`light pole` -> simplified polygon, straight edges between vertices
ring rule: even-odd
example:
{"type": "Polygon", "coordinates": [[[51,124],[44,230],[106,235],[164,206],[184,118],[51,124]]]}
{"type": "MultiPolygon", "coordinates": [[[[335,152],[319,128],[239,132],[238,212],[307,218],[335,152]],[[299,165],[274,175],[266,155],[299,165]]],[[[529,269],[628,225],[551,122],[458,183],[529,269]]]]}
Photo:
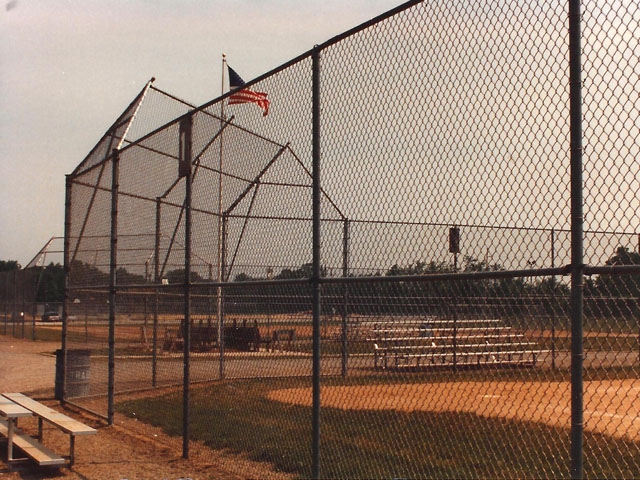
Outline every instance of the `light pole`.
{"type": "MultiPolygon", "coordinates": [[[[531,259],[526,262],[528,267],[531,269],[533,269],[534,268],[536,264],[536,260],[535,259],[531,259]]],[[[534,276],[531,276],[531,285],[535,284],[534,283],[534,276]]]]}

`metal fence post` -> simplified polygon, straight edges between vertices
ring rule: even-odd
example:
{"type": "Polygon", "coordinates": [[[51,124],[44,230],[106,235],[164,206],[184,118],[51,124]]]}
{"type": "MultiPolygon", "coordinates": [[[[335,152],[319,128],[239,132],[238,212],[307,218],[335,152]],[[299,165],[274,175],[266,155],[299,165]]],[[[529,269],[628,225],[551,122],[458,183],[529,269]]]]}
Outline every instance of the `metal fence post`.
{"type": "MultiPolygon", "coordinates": [[[[32,311],[32,340],[35,341],[36,339],[36,327],[37,305],[37,282],[34,283],[36,283],[36,287],[34,290],[31,309],[32,311]]],[[[64,305],[63,308],[64,310],[64,305]]]]}
{"type": "MultiPolygon", "coordinates": [[[[552,369],[555,370],[556,368],[556,324],[555,301],[553,301],[550,306],[551,308],[551,329],[552,343],[551,348],[552,352],[552,369]]],[[[551,228],[551,267],[555,269],[555,230],[551,228]]],[[[555,289],[551,293],[553,299],[555,300],[555,292],[556,278],[554,274],[552,277],[552,288],[555,289]]]]}
{"type": "MultiPolygon", "coordinates": [[[[1,311],[3,318],[3,334],[6,334],[6,317],[5,302],[5,298],[0,293],[0,308],[3,310],[1,311]]],[[[0,272],[0,288],[2,288],[2,284],[4,279],[4,276],[5,272],[0,272]]]]}
{"type": "Polygon", "coordinates": [[[62,356],[62,364],[60,367],[61,396],[64,401],[66,394],[66,380],[67,337],[68,327],[69,305],[70,263],[69,265],[70,251],[71,219],[71,189],[72,183],[70,174],[65,176],[65,198],[64,231],[63,261],[64,281],[63,303],[62,322],[61,344],[62,356]]]}
{"type": "Polygon", "coordinates": [[[16,331],[17,309],[17,273],[16,275],[17,270],[13,270],[13,298],[12,321],[12,336],[16,338],[16,331]]]}
{"type": "MultiPolygon", "coordinates": [[[[219,286],[217,290],[217,305],[218,327],[219,361],[219,378],[222,379],[225,377],[225,370],[224,357],[225,351],[224,344],[225,340],[224,335],[224,297],[225,291],[219,286]]],[[[222,219],[220,242],[222,242],[219,261],[220,263],[218,282],[223,282],[225,277],[225,268],[227,253],[226,243],[227,239],[228,217],[224,213],[222,219]]]]}
{"type": "Polygon", "coordinates": [[[8,322],[7,316],[8,304],[7,306],[8,300],[8,276],[6,272],[3,272],[3,274],[0,274],[0,278],[4,279],[4,283],[5,289],[4,287],[3,309],[4,322],[3,325],[3,334],[6,335],[8,330],[7,322],[8,322]]]}
{"type": "MultiPolygon", "coordinates": [[[[220,284],[223,280],[224,273],[223,268],[223,244],[224,240],[223,225],[223,206],[222,208],[223,196],[222,192],[223,186],[223,170],[224,138],[221,134],[219,145],[219,162],[218,185],[218,220],[217,269],[217,282],[220,284]]],[[[219,284],[216,289],[216,304],[217,326],[217,337],[219,353],[219,378],[224,379],[224,327],[222,317],[222,288],[219,284]]],[[[221,112],[220,117],[220,129],[222,130],[225,119],[224,109],[225,103],[224,101],[220,103],[221,112]]],[[[222,84],[222,90],[224,90],[224,66],[226,62],[223,55],[222,84]]]]}
{"type": "Polygon", "coordinates": [[[185,247],[184,262],[184,324],[183,336],[184,344],[183,375],[183,458],[189,458],[189,422],[190,418],[189,399],[190,381],[191,307],[190,303],[191,283],[191,200],[192,189],[191,187],[192,175],[192,115],[187,115],[180,123],[180,160],[185,169],[185,236],[184,243],[185,247]]]}
{"type": "Polygon", "coordinates": [[[22,334],[23,338],[26,338],[26,308],[27,302],[26,304],[27,282],[27,270],[21,270],[22,274],[21,275],[21,292],[22,290],[21,314],[22,328],[23,332],[22,334]]]}
{"type": "Polygon", "coordinates": [[[111,196],[111,222],[110,245],[109,297],[109,316],[108,339],[108,401],[107,420],[109,425],[113,425],[114,421],[114,403],[115,381],[115,327],[116,305],[116,288],[117,248],[118,198],[119,182],[119,153],[115,148],[112,152],[112,173],[111,196]]]}
{"type": "Polygon", "coordinates": [[[583,192],[582,131],[581,24],[581,9],[580,0],[569,0],[570,109],[571,215],[571,368],[571,476],[575,479],[583,479],[583,413],[583,302],[583,192]]]}
{"type": "Polygon", "coordinates": [[[321,256],[321,227],[320,216],[321,186],[320,175],[321,171],[320,130],[320,48],[315,45],[312,55],[312,169],[313,185],[312,204],[313,217],[312,276],[313,344],[312,351],[313,360],[312,383],[312,478],[316,479],[320,478],[320,372],[320,332],[321,310],[320,270],[321,256]]]}
{"type": "MultiPolygon", "coordinates": [[[[348,370],[348,327],[347,323],[348,317],[348,306],[349,294],[348,285],[346,282],[343,286],[342,326],[342,376],[346,377],[348,370]]],[[[343,222],[343,253],[342,276],[347,277],[348,275],[349,263],[349,220],[345,219],[343,222]]]]}
{"type": "Polygon", "coordinates": [[[453,371],[456,372],[457,370],[457,364],[458,360],[457,356],[458,350],[458,336],[457,338],[458,332],[458,323],[457,306],[452,299],[452,306],[453,328],[453,371]]]}
{"type": "MultiPolygon", "coordinates": [[[[157,387],[157,349],[159,302],[159,290],[156,285],[154,295],[153,318],[152,356],[152,386],[157,387]]],[[[160,198],[156,198],[155,234],[154,249],[154,282],[157,286],[160,282],[159,273],[159,260],[160,244],[161,200],[160,198]]]]}

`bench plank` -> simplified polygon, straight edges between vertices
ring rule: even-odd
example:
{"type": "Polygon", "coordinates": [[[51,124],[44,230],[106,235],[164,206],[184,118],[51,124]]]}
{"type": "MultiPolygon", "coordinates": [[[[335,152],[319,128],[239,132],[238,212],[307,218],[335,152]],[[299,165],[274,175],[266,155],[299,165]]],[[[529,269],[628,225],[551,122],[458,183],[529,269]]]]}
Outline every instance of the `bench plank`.
{"type": "Polygon", "coordinates": [[[0,415],[8,418],[12,418],[27,417],[32,415],[32,412],[3,396],[0,396],[0,415]]]}
{"type": "Polygon", "coordinates": [[[95,429],[84,424],[42,404],[20,393],[4,393],[3,396],[32,412],[47,421],[55,425],[63,431],[71,435],[88,435],[98,433],[95,429]]]}
{"type": "MultiPolygon", "coordinates": [[[[65,459],[45,447],[28,435],[16,428],[13,429],[13,443],[22,450],[30,457],[34,459],[39,465],[46,466],[65,465],[65,459]]],[[[8,423],[5,421],[0,419],[0,434],[8,437],[8,423]]]]}

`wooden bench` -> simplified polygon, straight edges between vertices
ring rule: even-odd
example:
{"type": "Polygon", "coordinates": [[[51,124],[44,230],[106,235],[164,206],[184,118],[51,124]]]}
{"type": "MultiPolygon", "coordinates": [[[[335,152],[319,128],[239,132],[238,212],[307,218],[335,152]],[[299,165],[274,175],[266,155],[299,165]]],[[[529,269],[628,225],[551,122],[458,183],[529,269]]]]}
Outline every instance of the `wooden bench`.
{"type": "MultiPolygon", "coordinates": [[[[75,460],[74,447],[75,449],[75,437],[79,435],[88,435],[97,434],[96,430],[84,424],[38,402],[20,393],[4,393],[1,397],[5,398],[29,411],[38,417],[38,439],[41,443],[43,439],[43,422],[47,421],[64,432],[69,435],[70,440],[69,455],[69,465],[73,465],[75,460]]],[[[26,450],[25,453],[30,454],[26,450]]]]}
{"type": "Polygon", "coordinates": [[[65,463],[64,459],[42,445],[34,439],[17,428],[15,424],[18,418],[27,417],[32,416],[32,412],[25,408],[13,402],[6,397],[0,396],[0,414],[8,420],[0,420],[0,435],[5,436],[8,442],[7,449],[7,460],[9,464],[26,459],[16,459],[13,455],[13,446],[15,445],[36,461],[39,465],[48,466],[61,465],[65,463]]]}

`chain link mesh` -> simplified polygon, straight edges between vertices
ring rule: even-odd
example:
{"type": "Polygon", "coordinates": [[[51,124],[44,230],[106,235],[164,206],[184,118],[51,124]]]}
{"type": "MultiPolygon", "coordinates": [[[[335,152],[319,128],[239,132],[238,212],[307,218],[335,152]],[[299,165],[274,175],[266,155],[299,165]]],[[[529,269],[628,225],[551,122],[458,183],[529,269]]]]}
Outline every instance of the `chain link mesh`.
{"type": "MultiPolygon", "coordinates": [[[[409,4],[365,27],[320,46],[321,256],[321,472],[327,478],[514,478],[569,477],[571,340],[569,271],[571,238],[567,5],[549,0],[533,2],[454,2],[409,4]]],[[[186,180],[179,175],[181,119],[158,126],[188,111],[192,119],[190,303],[191,437],[215,449],[227,449],[273,463],[277,470],[311,476],[312,334],[312,57],[307,54],[251,84],[252,91],[267,92],[272,105],[266,117],[256,105],[227,105],[223,98],[197,109],[152,87],[122,115],[137,111],[119,154],[115,333],[117,409],[178,433],[181,393],[163,388],[182,384],[185,314],[186,180]],[[124,392],[155,387],[159,394],[137,402],[124,392]]],[[[631,1],[585,3],[583,23],[585,230],[585,262],[594,268],[640,265],[638,139],[640,7],[631,1]]],[[[640,468],[637,395],[640,354],[640,275],[632,268],[600,270],[584,279],[584,458],[587,477],[632,478],[640,468]]],[[[106,411],[112,166],[114,159],[102,144],[70,177],[68,349],[90,349],[90,377],[69,397],[102,413],[106,411]]],[[[10,283],[2,275],[0,287],[5,312],[11,302],[10,283]]]]}
{"type": "Polygon", "coordinates": [[[26,266],[19,268],[0,272],[0,334],[35,340],[60,340],[59,328],[62,313],[64,269],[62,264],[63,256],[63,237],[52,237],[26,266]]]}

